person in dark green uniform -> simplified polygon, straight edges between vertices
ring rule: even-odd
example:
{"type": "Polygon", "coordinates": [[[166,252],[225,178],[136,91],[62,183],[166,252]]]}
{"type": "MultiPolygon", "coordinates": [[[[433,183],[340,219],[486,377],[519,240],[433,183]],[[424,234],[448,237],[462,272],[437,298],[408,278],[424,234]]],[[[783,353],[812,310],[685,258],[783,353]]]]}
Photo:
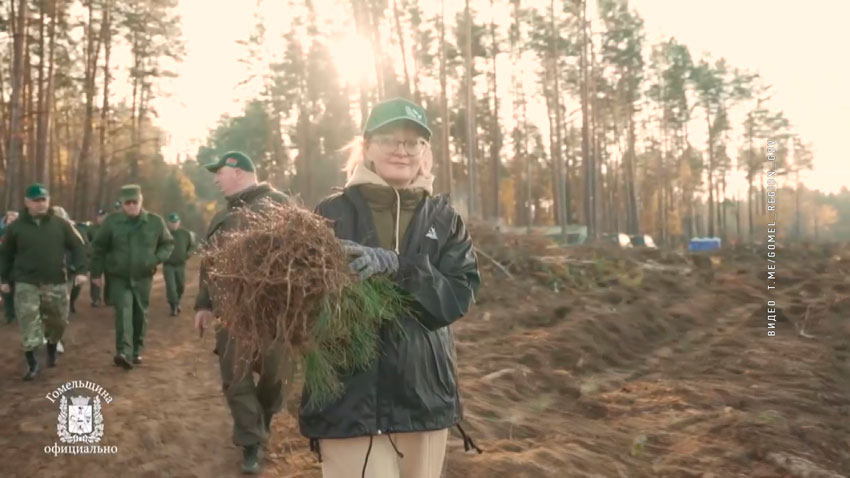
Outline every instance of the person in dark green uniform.
{"type": "Polygon", "coordinates": [[[168,227],[175,241],[173,252],[163,266],[163,275],[165,280],[167,297],[170,308],[170,316],[177,316],[181,311],[180,304],[185,288],[185,268],[187,260],[195,248],[195,240],[194,235],[191,231],[181,228],[181,221],[178,213],[171,213],[168,217],[168,227]]]}
{"type": "MultiPolygon", "coordinates": [[[[77,284],[73,278],[76,274],[75,267],[69,254],[66,255],[66,268],[68,269],[70,278],[68,285],[70,291],[69,306],[69,319],[71,314],[76,314],[75,303],[81,292],[82,288],[82,284],[77,284]]],[[[85,248],[89,250],[89,243],[87,229],[87,225],[83,223],[73,221],[66,210],[60,206],[52,206],[55,215],[69,221],[74,227],[80,235],[83,240],[85,248]]]]}
{"type": "MultiPolygon", "coordinates": [[[[284,401],[284,386],[291,371],[290,364],[285,359],[285,350],[282,344],[276,344],[264,351],[258,363],[251,364],[255,370],[262,370],[256,384],[250,369],[242,369],[238,374],[234,369],[236,348],[226,328],[216,325],[216,351],[218,355],[223,389],[233,420],[233,443],[243,448],[242,472],[247,473],[258,473],[261,467],[263,455],[262,444],[267,440],[273,415],[279,411],[284,401]]],[[[288,204],[290,197],[265,183],[258,183],[253,162],[241,152],[229,152],[205,167],[216,174],[216,182],[227,199],[227,207],[213,217],[206,234],[206,241],[220,240],[224,232],[238,230],[241,226],[237,220],[237,213],[241,208],[260,209],[265,200],[288,204]]],[[[195,326],[202,331],[215,320],[213,310],[216,299],[208,286],[206,269],[203,263],[200,272],[199,291],[195,306],[195,326]]]]}
{"type": "MultiPolygon", "coordinates": [[[[96,211],[97,216],[95,222],[90,225],[87,230],[87,237],[89,245],[88,250],[90,260],[93,253],[92,243],[100,229],[107,216],[107,211],[101,208],[96,211]]],[[[100,307],[102,300],[102,288],[90,282],[90,295],[92,307],[100,307]]]]}
{"type": "MultiPolygon", "coordinates": [[[[10,293],[2,293],[2,299],[4,307],[4,315],[6,324],[10,324],[16,320],[14,306],[14,284],[10,283],[10,293]]],[[[17,211],[10,211],[12,210],[6,212],[4,219],[4,228],[0,230],[0,239],[2,237],[9,225],[10,225],[18,218],[19,214],[17,211]]]]}
{"type": "Polygon", "coordinates": [[[15,281],[15,307],[23,338],[23,348],[29,369],[23,380],[33,380],[39,374],[39,364],[35,353],[47,339],[47,363],[50,368],[56,364],[57,345],[61,339],[67,325],[68,297],[69,293],[66,272],[66,253],[71,252],[71,263],[77,274],[73,284],[78,285],[86,281],[86,255],[82,238],[69,221],[57,216],[51,207],[48,190],[42,184],[33,184],[26,189],[25,207],[21,212],[19,219],[7,229],[3,236],[0,251],[0,291],[10,293],[9,281],[15,281]]]}
{"type": "Polygon", "coordinates": [[[144,347],[146,328],[146,317],[153,277],[159,264],[168,259],[172,252],[174,240],[168,230],[162,217],[143,209],[143,197],[139,185],[125,185],[121,189],[122,212],[108,216],[94,240],[91,274],[93,282],[100,287],[102,280],[101,276],[105,271],[110,277],[111,283],[109,292],[115,310],[116,352],[113,363],[128,370],[142,363],[141,351],[144,347]]]}

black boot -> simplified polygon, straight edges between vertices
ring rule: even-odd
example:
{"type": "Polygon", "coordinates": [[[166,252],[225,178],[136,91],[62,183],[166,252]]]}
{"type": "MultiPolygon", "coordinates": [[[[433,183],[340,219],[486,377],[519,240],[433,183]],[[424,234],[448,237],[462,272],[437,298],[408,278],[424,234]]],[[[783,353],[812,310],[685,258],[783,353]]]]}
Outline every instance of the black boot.
{"type": "Polygon", "coordinates": [[[26,381],[31,381],[38,375],[39,371],[39,366],[37,358],[34,351],[26,351],[25,354],[27,363],[29,367],[27,374],[22,379],[26,381]]]}
{"type": "Polygon", "coordinates": [[[177,316],[177,306],[174,304],[169,304],[170,306],[170,316],[173,317],[177,316]]]}
{"type": "Polygon", "coordinates": [[[243,473],[248,474],[257,474],[261,470],[264,453],[261,444],[257,444],[243,447],[243,462],[241,468],[243,473]]]}
{"type": "Polygon", "coordinates": [[[73,302],[71,302],[70,305],[70,313],[72,314],[76,314],[75,306],[73,302]]]}
{"type": "Polygon", "coordinates": [[[52,344],[48,342],[46,346],[47,352],[47,367],[55,367],[56,363],[57,351],[57,344],[52,344]]]}

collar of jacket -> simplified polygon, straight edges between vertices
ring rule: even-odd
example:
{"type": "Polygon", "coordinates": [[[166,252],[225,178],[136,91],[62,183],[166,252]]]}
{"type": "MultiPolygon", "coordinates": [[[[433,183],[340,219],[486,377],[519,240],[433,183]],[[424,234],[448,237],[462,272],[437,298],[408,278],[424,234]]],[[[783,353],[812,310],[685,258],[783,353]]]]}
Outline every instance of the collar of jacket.
{"type": "MultiPolygon", "coordinates": [[[[353,186],[364,184],[370,184],[393,188],[370,168],[365,165],[365,163],[359,163],[355,168],[345,186],[347,188],[353,186]]],[[[434,176],[428,176],[418,175],[410,185],[399,190],[412,189],[424,189],[429,195],[433,194],[433,190],[434,176]]]]}
{"type": "MultiPolygon", "coordinates": [[[[139,221],[142,222],[147,222],[149,217],[149,215],[148,211],[143,208],[140,212],[139,217],[139,221]]],[[[120,213],[120,217],[122,221],[127,222],[131,220],[129,216],[125,213],[122,210],[120,213]]]]}
{"type": "Polygon", "coordinates": [[[232,209],[251,202],[255,198],[260,195],[267,192],[271,189],[267,182],[261,182],[249,187],[231,196],[226,197],[228,209],[232,209]]]}
{"type": "MultiPolygon", "coordinates": [[[[35,216],[31,216],[27,208],[20,209],[18,220],[25,219],[34,224],[35,224],[35,216]]],[[[53,217],[55,215],[52,208],[48,208],[47,212],[43,215],[38,217],[41,219],[53,217]]]]}
{"type": "MultiPolygon", "coordinates": [[[[399,254],[403,255],[411,251],[417,251],[420,243],[437,216],[441,215],[449,207],[450,201],[447,195],[442,194],[435,196],[426,196],[416,209],[404,238],[400,238],[399,254]]],[[[372,216],[372,212],[363,195],[360,187],[345,187],[340,195],[353,207],[355,227],[354,237],[349,238],[370,247],[380,247],[377,237],[373,229],[374,223],[372,216]]]]}

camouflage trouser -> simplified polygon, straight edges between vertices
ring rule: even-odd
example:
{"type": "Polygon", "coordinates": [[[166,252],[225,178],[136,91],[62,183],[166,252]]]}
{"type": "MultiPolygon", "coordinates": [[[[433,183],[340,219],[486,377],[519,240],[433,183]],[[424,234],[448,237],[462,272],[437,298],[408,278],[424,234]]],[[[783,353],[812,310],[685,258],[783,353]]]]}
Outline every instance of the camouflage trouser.
{"type": "Polygon", "coordinates": [[[16,283],[14,300],[16,315],[22,334],[24,351],[31,351],[41,347],[46,336],[48,342],[55,344],[62,338],[67,322],[69,294],[67,284],[51,284],[39,286],[25,283],[16,283]]]}

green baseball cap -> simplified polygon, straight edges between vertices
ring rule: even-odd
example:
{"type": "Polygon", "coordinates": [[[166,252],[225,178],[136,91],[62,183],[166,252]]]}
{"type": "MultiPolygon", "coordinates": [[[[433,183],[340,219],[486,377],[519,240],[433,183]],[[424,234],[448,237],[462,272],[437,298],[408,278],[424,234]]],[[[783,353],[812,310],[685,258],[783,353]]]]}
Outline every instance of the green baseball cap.
{"type": "Polygon", "coordinates": [[[401,121],[407,121],[411,122],[420,128],[425,134],[426,139],[430,139],[432,132],[428,125],[428,121],[424,109],[420,106],[408,100],[401,98],[393,98],[379,103],[373,106],[366,122],[363,132],[364,137],[378,129],[389,124],[401,121]]]}
{"type": "Polygon", "coordinates": [[[178,214],[176,213],[170,213],[167,218],[169,222],[174,223],[179,222],[180,220],[180,218],[178,214]]]}
{"type": "Polygon", "coordinates": [[[204,166],[208,171],[215,172],[225,166],[241,169],[247,172],[254,172],[255,168],[254,164],[250,158],[243,153],[236,151],[232,151],[224,154],[215,161],[204,166]]]}
{"type": "Polygon", "coordinates": [[[39,183],[35,183],[29,186],[28,186],[25,192],[25,198],[32,200],[47,198],[50,196],[48,191],[46,187],[39,183]]]}
{"type": "Polygon", "coordinates": [[[123,202],[130,200],[138,200],[141,196],[141,186],[134,184],[129,184],[121,187],[120,196],[120,201],[123,202]]]}

